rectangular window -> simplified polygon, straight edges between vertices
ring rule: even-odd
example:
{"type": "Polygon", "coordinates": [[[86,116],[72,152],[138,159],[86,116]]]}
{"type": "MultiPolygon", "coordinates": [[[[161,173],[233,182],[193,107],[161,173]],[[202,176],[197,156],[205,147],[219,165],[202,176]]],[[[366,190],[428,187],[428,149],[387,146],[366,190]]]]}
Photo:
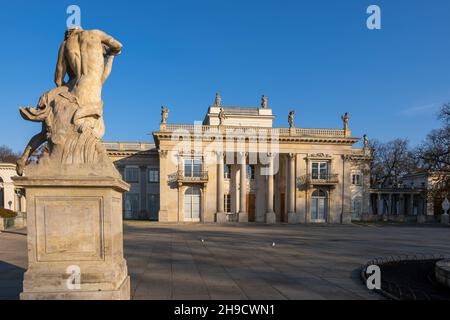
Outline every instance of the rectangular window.
{"type": "Polygon", "coordinates": [[[139,175],[140,171],[139,168],[130,167],[126,167],[128,168],[125,168],[125,181],[131,183],[138,183],[139,181],[139,175]]]}
{"type": "Polygon", "coordinates": [[[224,197],[224,209],[225,213],[231,213],[231,196],[229,194],[225,194],[224,197]]]}
{"type": "Polygon", "coordinates": [[[362,183],[362,178],[360,174],[353,174],[352,177],[352,184],[355,185],[360,186],[362,183]]]}
{"type": "Polygon", "coordinates": [[[231,179],[231,165],[225,165],[224,168],[224,179],[231,179]]]}
{"type": "Polygon", "coordinates": [[[328,173],[328,162],[312,162],[311,172],[312,178],[313,179],[321,180],[323,179],[327,179],[328,173]]]}
{"type": "Polygon", "coordinates": [[[159,194],[148,194],[148,199],[147,204],[148,202],[148,207],[149,217],[151,221],[158,221],[158,215],[160,207],[160,198],[159,194]]]}
{"type": "Polygon", "coordinates": [[[125,193],[124,210],[124,217],[127,219],[138,219],[139,207],[139,198],[140,200],[139,194],[133,193],[125,193]]]}
{"type": "Polygon", "coordinates": [[[247,179],[254,180],[255,178],[255,166],[253,165],[247,165],[247,179]]]}
{"type": "Polygon", "coordinates": [[[159,170],[155,168],[150,168],[148,171],[149,184],[150,183],[159,183],[159,170]]]}
{"type": "Polygon", "coordinates": [[[184,173],[185,177],[201,177],[202,173],[203,163],[201,159],[185,159],[184,162],[184,173]]]}

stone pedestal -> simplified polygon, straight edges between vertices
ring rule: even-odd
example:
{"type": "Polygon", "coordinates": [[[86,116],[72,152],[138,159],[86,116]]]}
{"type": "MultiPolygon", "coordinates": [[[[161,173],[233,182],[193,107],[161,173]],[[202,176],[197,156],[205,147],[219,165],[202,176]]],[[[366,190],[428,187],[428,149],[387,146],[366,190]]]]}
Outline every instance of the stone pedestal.
{"type": "Polygon", "coordinates": [[[217,214],[216,212],[216,222],[220,224],[224,224],[228,223],[228,217],[226,213],[222,212],[218,212],[217,214]]]}
{"type": "Polygon", "coordinates": [[[350,212],[344,212],[342,215],[342,219],[341,223],[344,224],[352,224],[352,213],[350,212]]]}
{"type": "Polygon", "coordinates": [[[296,224],[300,223],[299,215],[297,213],[293,212],[289,212],[288,215],[288,223],[291,224],[296,224]]]}
{"type": "Polygon", "coordinates": [[[14,179],[17,185],[26,189],[28,214],[28,269],[24,276],[23,289],[21,296],[22,300],[50,299],[105,300],[130,298],[130,282],[123,252],[122,195],[130,187],[119,178],[100,177],[23,177],[14,179]]]}
{"type": "Polygon", "coordinates": [[[441,224],[448,225],[450,222],[449,216],[450,217],[448,214],[444,214],[442,215],[441,216],[441,224]]]}
{"type": "Polygon", "coordinates": [[[266,212],[265,223],[268,224],[275,224],[276,222],[276,214],[273,212],[268,212],[267,214],[266,212]]]}
{"type": "Polygon", "coordinates": [[[424,215],[418,215],[417,218],[417,223],[426,223],[427,219],[428,218],[424,215]]]}
{"type": "Polygon", "coordinates": [[[239,212],[238,215],[238,222],[241,223],[248,223],[249,219],[248,221],[248,213],[244,212],[239,212]]]}
{"type": "Polygon", "coordinates": [[[435,273],[436,279],[439,283],[448,288],[450,288],[450,260],[443,260],[438,262],[437,261],[435,268],[435,273]]]}

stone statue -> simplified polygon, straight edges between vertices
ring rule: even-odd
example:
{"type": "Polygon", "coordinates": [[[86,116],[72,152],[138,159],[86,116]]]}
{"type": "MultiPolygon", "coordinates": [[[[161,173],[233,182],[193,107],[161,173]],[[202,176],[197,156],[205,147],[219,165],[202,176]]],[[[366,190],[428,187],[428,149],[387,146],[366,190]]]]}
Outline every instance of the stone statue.
{"type": "Polygon", "coordinates": [[[218,92],[217,94],[216,92],[215,103],[215,107],[220,107],[221,105],[221,97],[218,92]]]}
{"type": "Polygon", "coordinates": [[[448,199],[446,198],[442,204],[442,208],[444,211],[444,215],[448,215],[448,212],[450,208],[450,203],[448,199]]]}
{"type": "Polygon", "coordinates": [[[219,116],[219,125],[223,125],[226,118],[227,118],[225,112],[223,108],[221,108],[220,111],[218,118],[219,116]]]}
{"type": "Polygon", "coordinates": [[[268,104],[268,100],[266,96],[264,94],[261,99],[261,107],[263,108],[267,108],[268,104]]]}
{"type": "Polygon", "coordinates": [[[166,124],[167,122],[170,110],[166,107],[162,106],[161,109],[161,122],[162,124],[166,124]]]}
{"type": "Polygon", "coordinates": [[[119,177],[120,175],[114,167],[100,141],[105,132],[103,117],[102,86],[111,73],[114,56],[121,54],[122,44],[107,34],[99,30],[86,30],[76,27],[67,31],[59,50],[55,74],[55,80],[56,88],[45,93],[41,97],[36,107],[23,107],[19,109],[22,116],[25,120],[42,123],[42,131],[31,139],[17,165],[17,174],[22,175],[29,156],[43,143],[48,142],[49,153],[43,156],[36,164],[30,165],[30,173],[37,175],[46,175],[51,173],[70,174],[68,165],[76,165],[79,170],[77,174],[100,174],[119,177]],[[67,74],[68,82],[64,81],[67,74]]]}
{"type": "Polygon", "coordinates": [[[364,134],[363,138],[364,140],[364,148],[368,148],[369,146],[369,140],[367,134],[364,134]]]}
{"type": "Polygon", "coordinates": [[[346,112],[341,118],[343,122],[344,128],[344,130],[349,130],[349,114],[346,112]]]}
{"type": "Polygon", "coordinates": [[[295,112],[296,111],[290,111],[289,113],[288,120],[289,126],[290,128],[294,128],[295,112]]]}

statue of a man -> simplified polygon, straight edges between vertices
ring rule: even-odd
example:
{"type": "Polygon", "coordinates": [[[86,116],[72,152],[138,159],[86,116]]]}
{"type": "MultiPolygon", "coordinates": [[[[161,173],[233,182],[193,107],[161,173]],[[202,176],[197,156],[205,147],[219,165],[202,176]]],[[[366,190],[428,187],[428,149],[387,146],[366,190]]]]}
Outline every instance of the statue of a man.
{"type": "Polygon", "coordinates": [[[219,125],[223,125],[226,118],[227,118],[225,112],[223,108],[221,108],[219,114],[219,125]]]}
{"type": "Polygon", "coordinates": [[[221,105],[221,97],[219,93],[216,93],[215,101],[215,105],[216,107],[220,107],[221,105]]]}
{"type": "Polygon", "coordinates": [[[295,112],[296,111],[290,111],[289,113],[288,120],[289,126],[290,128],[294,128],[295,112]]]}
{"type": "Polygon", "coordinates": [[[341,118],[343,122],[344,128],[344,130],[348,130],[349,128],[349,115],[347,111],[341,118]]]}
{"type": "Polygon", "coordinates": [[[264,94],[261,99],[261,107],[263,108],[267,108],[268,104],[268,100],[266,96],[264,94]]]}
{"type": "Polygon", "coordinates": [[[369,146],[369,140],[367,134],[364,134],[363,138],[364,140],[364,148],[368,148],[369,146]]]}
{"type": "Polygon", "coordinates": [[[170,110],[166,107],[162,106],[161,109],[161,122],[162,124],[166,124],[167,122],[170,110]]]}
{"type": "Polygon", "coordinates": [[[102,89],[104,83],[111,73],[114,56],[119,55],[122,49],[122,44],[104,32],[99,30],[83,30],[79,28],[69,30],[63,43],[60,48],[55,79],[56,84],[63,83],[64,71],[65,71],[74,78],[69,84],[71,93],[75,96],[80,108],[78,109],[73,118],[74,124],[80,127],[80,132],[90,127],[98,139],[102,138],[104,134],[104,125],[102,117],[103,114],[102,89]]]}
{"type": "Polygon", "coordinates": [[[29,121],[42,122],[42,131],[31,139],[17,165],[17,173],[21,175],[30,155],[45,142],[49,141],[49,158],[55,152],[59,154],[54,157],[55,164],[72,163],[98,163],[98,159],[106,159],[106,152],[99,143],[104,134],[103,111],[103,104],[101,95],[103,83],[111,73],[114,56],[120,54],[122,45],[110,36],[99,30],[83,30],[77,26],[66,31],[64,40],[59,49],[58,58],[55,73],[55,83],[57,88],[51,90],[42,95],[37,107],[21,107],[20,112],[22,117],[29,121]],[[81,135],[86,129],[90,130],[82,138],[81,135]],[[64,82],[67,74],[68,81],[64,82]]]}

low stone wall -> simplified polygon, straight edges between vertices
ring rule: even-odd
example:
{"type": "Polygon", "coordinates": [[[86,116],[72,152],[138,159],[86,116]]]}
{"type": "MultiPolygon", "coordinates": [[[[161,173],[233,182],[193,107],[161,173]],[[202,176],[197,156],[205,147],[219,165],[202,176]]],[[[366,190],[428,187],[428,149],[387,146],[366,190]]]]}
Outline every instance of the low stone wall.
{"type": "Polygon", "coordinates": [[[434,216],[430,216],[420,215],[421,216],[395,215],[383,216],[379,215],[367,214],[363,214],[359,219],[354,220],[354,221],[369,222],[382,222],[380,221],[389,222],[396,222],[400,223],[405,222],[430,223],[436,222],[436,218],[434,216]]]}
{"type": "Polygon", "coordinates": [[[435,273],[437,281],[443,285],[448,287],[449,289],[450,287],[450,260],[444,260],[437,262],[436,265],[435,273]]]}
{"type": "Polygon", "coordinates": [[[27,218],[26,213],[21,212],[14,218],[0,218],[0,231],[3,231],[9,229],[18,229],[23,228],[27,226],[27,218]]]}

